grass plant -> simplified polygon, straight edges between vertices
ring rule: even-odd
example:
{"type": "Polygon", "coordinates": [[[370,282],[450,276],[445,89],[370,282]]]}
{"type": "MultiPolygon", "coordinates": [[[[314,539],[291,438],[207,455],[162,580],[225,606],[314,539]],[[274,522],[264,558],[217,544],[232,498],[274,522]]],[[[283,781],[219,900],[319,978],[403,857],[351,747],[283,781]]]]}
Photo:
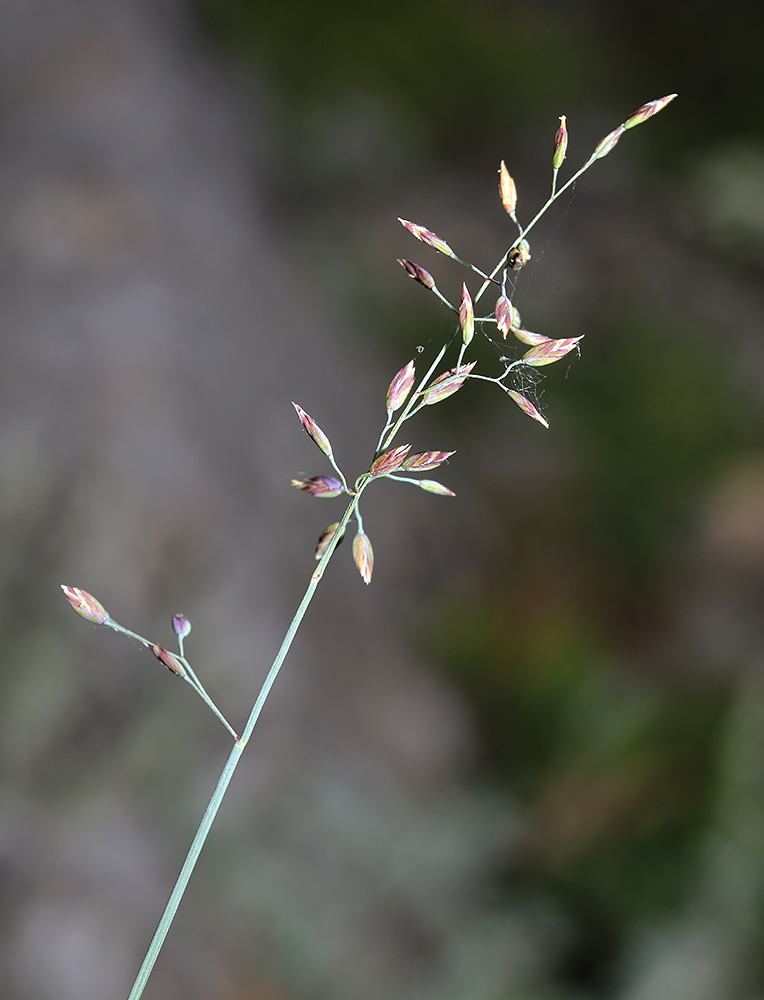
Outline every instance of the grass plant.
{"type": "Polygon", "coordinates": [[[314,419],[294,402],[294,408],[303,428],[326,458],[333,472],[291,482],[293,486],[316,498],[348,497],[341,520],[329,525],[320,537],[315,554],[317,565],[240,735],[212,701],[184,654],[184,642],[192,626],[183,614],[174,615],[171,623],[179,645],[176,654],[118,624],[97,599],[81,588],[62,586],[71,607],[87,620],[125,634],[143,645],[172,673],[192,686],[233,738],[233,746],[199,826],[127,1000],[138,1000],[142,995],[210,829],[237,766],[249,742],[266,701],[323,575],[352,521],[355,525],[351,554],[363,582],[371,583],[375,555],[362,518],[360,504],[363,494],[378,479],[390,479],[443,497],[455,494],[443,483],[420,475],[442,467],[455,452],[435,449],[411,454],[411,445],[396,442],[404,426],[425,407],[439,404],[458,392],[468,379],[482,381],[504,392],[523,412],[546,428],[550,425],[538,408],[533,388],[540,369],[580,349],[581,337],[556,339],[525,329],[513,300],[515,276],[531,257],[528,235],[544,214],[595,162],[610,153],[624,132],[652,117],[677,96],[672,94],[644,105],[600,141],[584,164],[558,187],[558,177],[566,156],[568,137],[566,118],[562,116],[553,143],[551,191],[548,198],[526,226],[517,217],[518,196],[515,183],[503,161],[499,170],[499,195],[516,233],[504,255],[489,272],[459,257],[447,242],[420,224],[399,220],[412,236],[478,277],[479,286],[473,296],[464,281],[460,303],[453,303],[440,292],[431,273],[409,259],[398,260],[409,276],[432,293],[455,318],[440,348],[424,372],[418,372],[413,359],[403,366],[392,379],[385,400],[386,418],[367,470],[352,482],[337,463],[331,441],[314,419]],[[476,371],[477,362],[469,359],[470,347],[477,333],[487,338],[496,348],[495,371],[476,371]],[[490,311],[475,308],[490,296],[495,303],[490,311]],[[508,346],[516,341],[527,349],[520,356],[508,346]]]}

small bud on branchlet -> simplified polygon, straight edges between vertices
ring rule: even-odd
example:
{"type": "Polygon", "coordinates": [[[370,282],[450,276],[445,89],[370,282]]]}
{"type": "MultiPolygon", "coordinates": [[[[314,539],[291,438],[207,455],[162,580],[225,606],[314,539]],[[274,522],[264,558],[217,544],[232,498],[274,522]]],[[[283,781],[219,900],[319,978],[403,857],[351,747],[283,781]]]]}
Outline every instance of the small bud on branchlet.
{"type": "Polygon", "coordinates": [[[507,260],[509,268],[516,271],[521,269],[531,258],[530,248],[527,240],[523,239],[509,252],[507,260]]]}
{"type": "Polygon", "coordinates": [[[425,287],[431,290],[435,288],[435,282],[431,275],[423,268],[413,262],[403,259],[398,259],[398,263],[401,264],[410,276],[425,287]]]}
{"type": "MultiPolygon", "coordinates": [[[[338,527],[339,522],[334,522],[327,527],[321,535],[318,541],[315,552],[315,559],[320,560],[330,543],[338,527]]],[[[344,530],[337,543],[339,546],[344,538],[344,530]]]]}
{"type": "Polygon", "coordinates": [[[397,410],[404,403],[412,388],[415,380],[415,370],[414,361],[412,360],[396,374],[390,385],[387,395],[387,412],[391,413],[397,410]]]}
{"type": "Polygon", "coordinates": [[[568,134],[566,126],[566,115],[560,116],[560,126],[556,134],[555,139],[553,157],[553,168],[558,171],[565,158],[568,141],[568,134]]]}
{"type": "Polygon", "coordinates": [[[521,342],[532,346],[537,346],[551,341],[551,338],[519,328],[513,326],[512,331],[513,335],[521,342]]]}
{"type": "Polygon", "coordinates": [[[522,394],[513,390],[507,390],[509,395],[516,404],[528,415],[540,423],[548,429],[549,424],[532,403],[522,394]]]}
{"type": "Polygon", "coordinates": [[[418,453],[406,458],[402,465],[402,470],[409,471],[427,471],[436,468],[442,464],[456,452],[452,451],[427,451],[429,452],[418,453]]]}
{"type": "Polygon", "coordinates": [[[672,94],[646,104],[641,107],[624,122],[623,128],[628,129],[645,121],[660,111],[678,95],[672,94]]]}
{"type": "Polygon", "coordinates": [[[149,648],[160,661],[173,673],[182,678],[186,677],[187,673],[183,665],[177,657],[166,649],[151,643],[148,643],[149,648]]]}
{"type": "Polygon", "coordinates": [[[459,311],[459,318],[462,331],[463,343],[466,348],[474,337],[474,313],[473,304],[469,293],[466,284],[463,284],[463,289],[461,303],[459,311]]]}
{"type": "Polygon", "coordinates": [[[554,340],[549,340],[531,349],[521,359],[523,363],[536,367],[543,366],[555,362],[563,357],[576,347],[582,336],[577,337],[554,340]]]}
{"type": "Polygon", "coordinates": [[[295,403],[293,401],[293,405],[301,421],[306,432],[325,455],[330,456],[332,452],[331,444],[328,438],[313,419],[295,403]]]}
{"type": "Polygon", "coordinates": [[[178,614],[172,616],[172,628],[178,638],[183,638],[187,637],[191,630],[191,624],[184,614],[178,614]]]}
{"type": "Polygon", "coordinates": [[[399,218],[398,220],[416,238],[441,253],[451,257],[456,256],[448,244],[434,233],[421,226],[399,218]]]}
{"type": "Polygon", "coordinates": [[[419,488],[432,493],[445,496],[455,496],[455,493],[446,487],[436,481],[430,480],[420,480],[418,483],[419,488]]]}
{"type": "Polygon", "coordinates": [[[592,160],[606,156],[612,150],[619,140],[621,135],[624,130],[624,126],[620,126],[602,139],[595,148],[590,159],[592,160]]]}
{"type": "Polygon", "coordinates": [[[502,204],[509,215],[514,218],[517,204],[517,192],[515,183],[508,171],[504,162],[502,160],[499,170],[499,187],[502,204]]]}
{"type": "Polygon", "coordinates": [[[339,480],[331,476],[317,476],[306,480],[300,480],[292,479],[291,484],[295,487],[311,495],[322,498],[332,498],[337,496],[344,492],[344,488],[339,480]]]}
{"type": "Polygon", "coordinates": [[[389,450],[376,458],[370,468],[370,474],[375,477],[386,475],[400,468],[411,448],[411,444],[405,444],[389,450]]]}
{"type": "Polygon", "coordinates": [[[79,588],[60,585],[72,608],[80,615],[90,621],[100,624],[105,624],[111,620],[110,616],[101,603],[90,594],[79,588]]]}
{"type": "Polygon", "coordinates": [[[454,368],[435,379],[431,385],[421,393],[424,405],[432,405],[445,399],[460,389],[477,362],[473,362],[458,369],[454,368]]]}
{"type": "Polygon", "coordinates": [[[372,547],[368,537],[364,532],[360,532],[354,537],[352,548],[352,552],[355,563],[364,582],[368,585],[371,581],[374,559],[372,547]]]}

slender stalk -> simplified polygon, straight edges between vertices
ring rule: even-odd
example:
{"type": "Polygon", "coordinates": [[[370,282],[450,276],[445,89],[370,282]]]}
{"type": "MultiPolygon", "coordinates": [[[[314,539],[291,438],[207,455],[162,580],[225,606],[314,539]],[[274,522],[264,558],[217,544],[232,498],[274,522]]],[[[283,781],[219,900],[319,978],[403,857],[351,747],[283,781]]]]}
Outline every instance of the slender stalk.
{"type": "Polygon", "coordinates": [[[128,997],[128,1000],[137,1000],[141,997],[168,932],[200,853],[244,748],[240,741],[237,741],[231,751],[195,836],[180,873],[164,910],[158,926],[128,997]]]}
{"type": "Polygon", "coordinates": [[[185,657],[181,656],[180,659],[188,673],[188,681],[194,688],[205,703],[222,723],[235,740],[238,739],[238,735],[225,718],[210,697],[193,671],[185,657]]]}
{"type": "Polygon", "coordinates": [[[292,620],[276,657],[265,679],[241,736],[236,741],[226,762],[187,855],[127,1000],[138,1000],[142,995],[212,825],[239,761],[248,742],[267,698],[290,648],[320,581],[347,524],[355,511],[362,488],[353,496],[340,521],[331,541],[313,573],[305,593],[292,620]]]}

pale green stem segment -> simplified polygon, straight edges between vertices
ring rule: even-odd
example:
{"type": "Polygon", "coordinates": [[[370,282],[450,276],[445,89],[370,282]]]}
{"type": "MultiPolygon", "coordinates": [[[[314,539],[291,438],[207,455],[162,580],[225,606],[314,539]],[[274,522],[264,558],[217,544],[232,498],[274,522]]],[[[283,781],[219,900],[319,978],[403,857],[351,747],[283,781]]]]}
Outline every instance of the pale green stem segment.
{"type": "Polygon", "coordinates": [[[347,493],[351,492],[346,481],[344,474],[337,464],[332,451],[327,456],[333,468],[337,473],[344,489],[347,493]]]}
{"type": "MultiPolygon", "coordinates": [[[[443,303],[453,312],[458,313],[458,307],[454,306],[449,300],[445,298],[437,288],[438,287],[433,287],[431,290],[440,300],[443,303]]],[[[486,276],[480,272],[482,276],[486,276]]]]}
{"type": "Polygon", "coordinates": [[[358,530],[358,532],[362,534],[364,529],[363,528],[363,523],[359,507],[356,502],[355,514],[358,530]]]}
{"type": "Polygon", "coordinates": [[[329,561],[347,524],[353,516],[360,494],[368,483],[363,483],[358,492],[351,500],[325,552],[313,573],[307,589],[294,616],[276,657],[267,675],[241,736],[235,743],[227,760],[193,841],[127,1000],[137,1000],[141,997],[216,815],[241,756],[251,736],[260,714],[329,561]]]}
{"type": "Polygon", "coordinates": [[[191,677],[189,681],[205,703],[222,723],[234,739],[238,739],[238,735],[225,718],[207,693],[203,686],[191,668],[184,656],[179,657],[191,677]]]}

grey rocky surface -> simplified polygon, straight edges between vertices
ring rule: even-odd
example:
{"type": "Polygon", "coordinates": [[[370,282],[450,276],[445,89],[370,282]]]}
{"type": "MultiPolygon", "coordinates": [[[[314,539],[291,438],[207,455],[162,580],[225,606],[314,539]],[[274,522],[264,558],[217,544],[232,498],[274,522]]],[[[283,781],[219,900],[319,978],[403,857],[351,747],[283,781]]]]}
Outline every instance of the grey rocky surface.
{"type": "MultiPolygon", "coordinates": [[[[227,738],[189,692],[135,644],[74,618],[57,589],[62,582],[90,590],[126,625],[170,646],[169,614],[182,609],[194,622],[187,653],[232,719],[243,719],[312,569],[312,548],[324,515],[288,483],[301,468],[318,473],[320,457],[293,417],[293,397],[355,442],[376,432],[362,405],[370,386],[338,343],[336,318],[300,299],[295,267],[261,217],[255,167],[266,137],[196,38],[182,6],[126,0],[4,0],[0,10],[0,315],[0,577],[3,593],[0,977],[7,1000],[92,1000],[125,995],[227,751],[227,738]]],[[[385,586],[375,607],[345,554],[277,685],[250,754],[244,761],[146,997],[472,997],[473,976],[533,962],[520,934],[515,955],[470,920],[468,898],[492,852],[514,835],[508,817],[490,803],[466,805],[448,777],[469,749],[469,723],[456,698],[384,627],[385,586]]]]}

